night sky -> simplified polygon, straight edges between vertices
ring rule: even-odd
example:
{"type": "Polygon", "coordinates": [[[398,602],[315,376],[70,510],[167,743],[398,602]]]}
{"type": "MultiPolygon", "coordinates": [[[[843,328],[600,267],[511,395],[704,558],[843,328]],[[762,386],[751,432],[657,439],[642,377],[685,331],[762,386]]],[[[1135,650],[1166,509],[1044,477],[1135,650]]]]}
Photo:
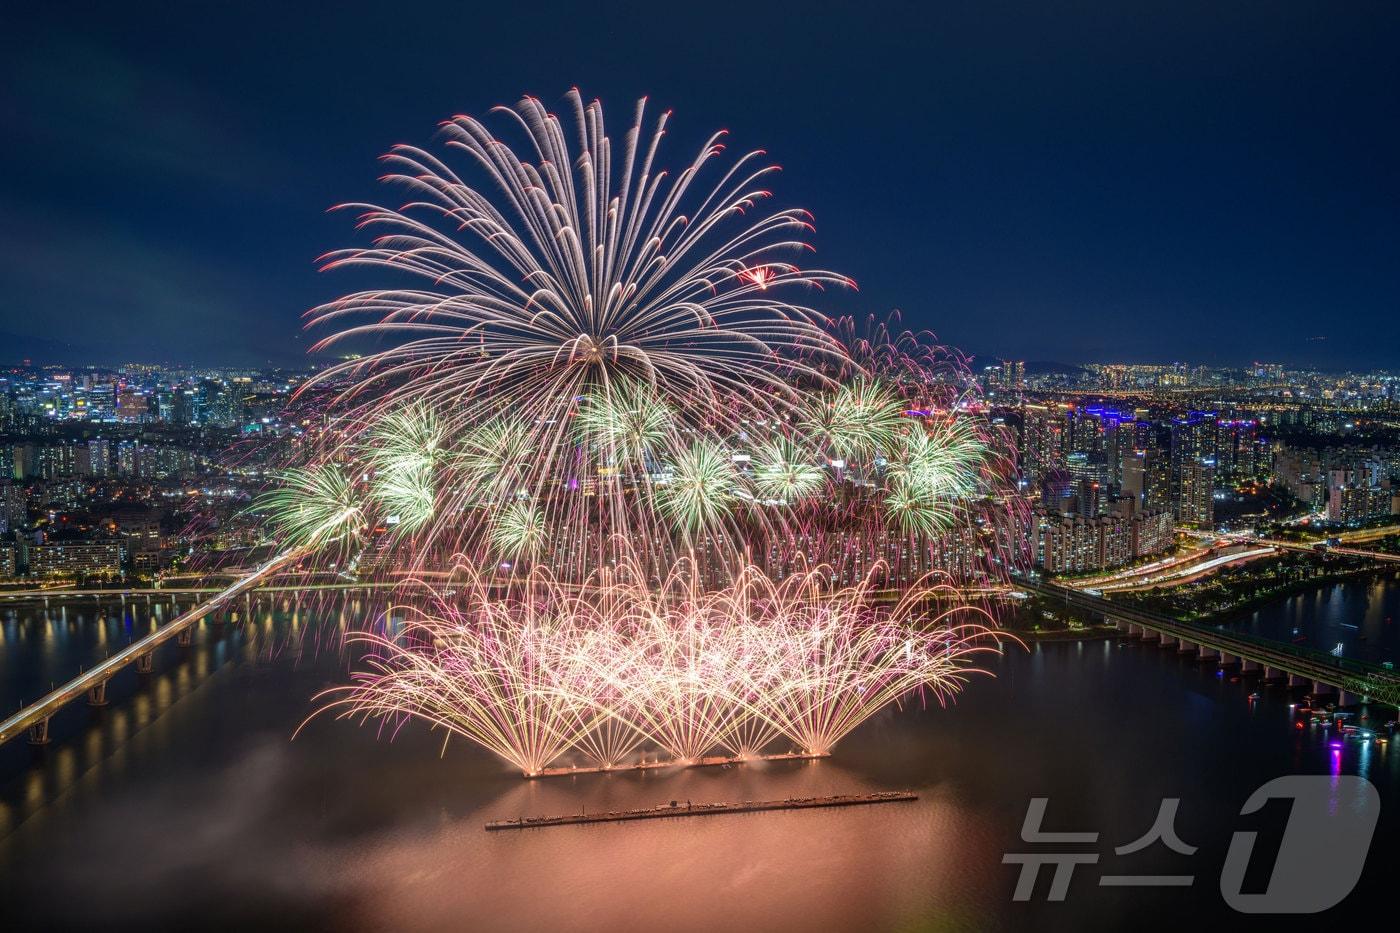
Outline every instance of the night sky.
{"type": "Polygon", "coordinates": [[[1395,3],[1102,3],[831,4],[709,4],[381,3],[370,5],[227,3],[49,3],[12,3],[0,31],[0,360],[289,362],[305,356],[300,313],[360,283],[314,270],[319,253],[356,242],[348,216],[324,213],[340,200],[400,200],[376,183],[378,155],[395,142],[429,143],[439,120],[533,94],[554,105],[571,85],[603,100],[618,136],[638,95],[674,112],[667,165],[687,160],[712,129],[728,127],[734,148],[766,148],[783,167],[774,202],[815,212],[817,264],[854,276],[861,292],[822,298],[827,313],[890,312],[984,359],[1240,363],[1256,359],[1339,368],[1400,367],[1400,9],[1395,3]]]}

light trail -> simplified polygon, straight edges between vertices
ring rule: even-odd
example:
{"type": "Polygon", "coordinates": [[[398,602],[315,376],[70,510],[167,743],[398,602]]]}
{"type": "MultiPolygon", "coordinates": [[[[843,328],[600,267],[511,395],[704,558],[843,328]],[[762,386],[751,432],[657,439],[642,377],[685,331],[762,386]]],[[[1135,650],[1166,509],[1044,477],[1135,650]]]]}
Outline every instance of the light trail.
{"type": "Polygon", "coordinates": [[[1178,567],[1167,573],[1145,578],[1139,578],[1114,584],[1092,587],[1102,592],[1118,592],[1149,588],[1173,582],[1182,583],[1224,566],[1243,561],[1247,561],[1278,553],[1275,547],[1262,547],[1216,557],[1184,567],[1178,567]]]}

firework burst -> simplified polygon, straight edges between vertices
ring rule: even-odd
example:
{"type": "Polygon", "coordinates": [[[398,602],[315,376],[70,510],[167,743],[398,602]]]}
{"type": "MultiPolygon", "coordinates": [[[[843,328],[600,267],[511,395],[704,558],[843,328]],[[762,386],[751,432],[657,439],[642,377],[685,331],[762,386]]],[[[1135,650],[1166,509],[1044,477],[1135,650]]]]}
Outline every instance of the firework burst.
{"type": "Polygon", "coordinates": [[[372,649],[354,684],[330,692],[325,709],[347,716],[382,719],[395,729],[412,717],[481,745],[533,776],[572,750],[596,767],[616,767],[639,747],[655,747],[677,762],[696,762],[717,749],[735,758],[758,754],[775,741],[786,741],[805,755],[824,755],[861,723],[889,705],[931,695],[942,703],[980,670],[970,663],[981,653],[998,651],[1000,634],[984,624],[986,614],[958,602],[952,589],[927,582],[909,589],[893,606],[879,603],[869,577],[857,586],[831,591],[827,567],[820,567],[778,583],[751,567],[732,587],[704,590],[685,566],[651,586],[639,564],[627,562],[580,587],[562,585],[546,574],[532,574],[530,585],[503,599],[489,578],[459,569],[464,584],[451,596],[435,596],[432,611],[416,614],[397,637],[365,633],[354,637],[372,649]]]}
{"type": "Polygon", "coordinates": [[[809,216],[799,209],[768,210],[767,178],[776,170],[758,151],[730,159],[717,133],[675,174],[660,168],[660,145],[669,114],[650,121],[642,101],[619,147],[605,133],[602,107],[572,91],[566,98],[572,121],[548,111],[534,98],[495,111],[503,136],[475,118],[460,115],[442,125],[442,153],[401,145],[385,156],[387,182],[408,190],[408,202],[397,209],[357,203],[360,228],[374,232],[373,245],[329,253],[324,268],[358,268],[419,279],[416,287],[357,292],[309,312],[309,325],[334,331],[317,345],[322,349],[368,337],[391,346],[324,371],[316,384],[341,387],[337,400],[350,421],[415,436],[428,412],[443,436],[468,439],[461,461],[446,460],[431,485],[422,467],[410,464],[386,478],[382,499],[413,518],[399,527],[457,551],[478,549],[498,521],[461,522],[463,509],[505,510],[524,492],[549,528],[601,526],[660,544],[667,531],[692,530],[689,523],[724,515],[716,500],[703,496],[681,509],[669,492],[656,501],[634,489],[650,468],[697,466],[692,441],[720,442],[746,421],[771,419],[797,402],[793,376],[824,385],[827,361],[845,358],[823,315],[786,296],[851,281],[835,273],[801,268],[781,256],[808,250],[809,216]],[[514,455],[528,448],[531,467],[523,474],[514,455]]]}
{"type": "Polygon", "coordinates": [[[254,501],[250,511],[268,514],[275,532],[286,547],[309,551],[347,548],[365,533],[367,525],[363,496],[348,473],[338,465],[328,463],[285,470],[279,476],[279,485],[254,501]]]}

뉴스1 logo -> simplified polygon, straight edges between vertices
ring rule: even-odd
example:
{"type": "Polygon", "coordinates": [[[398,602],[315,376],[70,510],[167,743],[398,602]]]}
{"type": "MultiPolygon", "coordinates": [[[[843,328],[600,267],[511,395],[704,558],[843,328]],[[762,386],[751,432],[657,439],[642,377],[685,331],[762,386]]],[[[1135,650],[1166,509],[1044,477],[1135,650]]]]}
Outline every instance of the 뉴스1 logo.
{"type": "MultiPolygon", "coordinates": [[[[1257,813],[1270,799],[1292,800],[1288,821],[1264,892],[1244,893],[1242,889],[1251,860],[1268,857],[1268,853],[1255,852],[1257,832],[1238,830],[1233,833],[1220,877],[1220,891],[1229,907],[1246,914],[1307,914],[1323,911],[1341,902],[1350,893],[1361,875],[1379,814],[1380,796],[1370,781],[1358,776],[1292,775],[1271,780],[1248,797],[1240,811],[1241,817],[1257,813]]],[[[1021,865],[1012,901],[1031,901],[1041,869],[1053,865],[1046,901],[1064,901],[1077,866],[1100,864],[1100,851],[1035,851],[1003,854],[1003,864],[1021,865]]],[[[1113,848],[1114,856],[1128,856],[1160,843],[1181,856],[1192,856],[1198,848],[1182,840],[1174,828],[1180,798],[1164,798],[1152,825],[1140,838],[1113,848]]],[[[1050,800],[1039,796],[1030,800],[1021,831],[1021,840],[1029,845],[1086,846],[1098,844],[1098,832],[1045,832],[1041,828],[1050,800]]],[[[1190,887],[1196,880],[1193,874],[1152,875],[1104,874],[1098,878],[1098,887],[1190,887]]]]}

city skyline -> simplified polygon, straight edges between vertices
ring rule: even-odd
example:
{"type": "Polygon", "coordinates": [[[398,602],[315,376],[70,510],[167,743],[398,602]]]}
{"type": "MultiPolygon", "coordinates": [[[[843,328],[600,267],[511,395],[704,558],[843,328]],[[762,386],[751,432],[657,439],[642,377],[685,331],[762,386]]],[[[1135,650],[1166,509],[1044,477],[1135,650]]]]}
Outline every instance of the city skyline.
{"type": "Polygon", "coordinates": [[[7,18],[0,56],[0,440],[0,917],[17,929],[644,930],[1172,929],[1264,916],[1278,930],[1355,926],[1387,901],[1400,827],[1400,235],[1400,7],[1373,5],[912,4],[566,5],[203,3],[58,1],[7,18]]]}
{"type": "Polygon", "coordinates": [[[296,326],[300,314],[353,284],[353,276],[316,274],[315,257],[351,239],[331,205],[370,196],[376,158],[396,142],[429,143],[436,122],[530,92],[556,108],[570,86],[619,102],[649,93],[654,107],[675,109],[686,144],[725,126],[735,147],[767,149],[784,168],[783,197],[814,210],[816,262],[854,277],[861,292],[821,295],[818,310],[833,315],[903,312],[906,323],[977,356],[1068,362],[1192,358],[1214,363],[1267,359],[1328,369],[1398,367],[1396,176],[1400,129],[1375,115],[1396,111],[1399,82],[1393,55],[1400,19],[1392,9],[1325,15],[1302,3],[1250,13],[1203,5],[1168,10],[949,11],[896,7],[880,18],[820,12],[661,17],[671,45],[630,44],[631,55],[599,54],[630,28],[626,10],[562,29],[543,17],[547,57],[520,11],[491,8],[384,22],[368,66],[357,63],[354,15],[327,21],[281,7],[262,16],[146,6],[128,11],[89,10],[79,23],[56,9],[30,11],[4,38],[5,111],[15,142],[0,155],[0,201],[14,220],[0,238],[0,344],[25,356],[126,356],[159,342],[165,356],[207,363],[295,362],[312,340],[296,326]],[[470,56],[418,55],[431,34],[487,35],[470,56]],[[717,54],[720,66],[695,73],[668,66],[674,51],[685,61],[717,54]],[[763,75],[763,94],[749,93],[749,75],[763,75]],[[839,67],[868,58],[878,70],[839,67]]]}

